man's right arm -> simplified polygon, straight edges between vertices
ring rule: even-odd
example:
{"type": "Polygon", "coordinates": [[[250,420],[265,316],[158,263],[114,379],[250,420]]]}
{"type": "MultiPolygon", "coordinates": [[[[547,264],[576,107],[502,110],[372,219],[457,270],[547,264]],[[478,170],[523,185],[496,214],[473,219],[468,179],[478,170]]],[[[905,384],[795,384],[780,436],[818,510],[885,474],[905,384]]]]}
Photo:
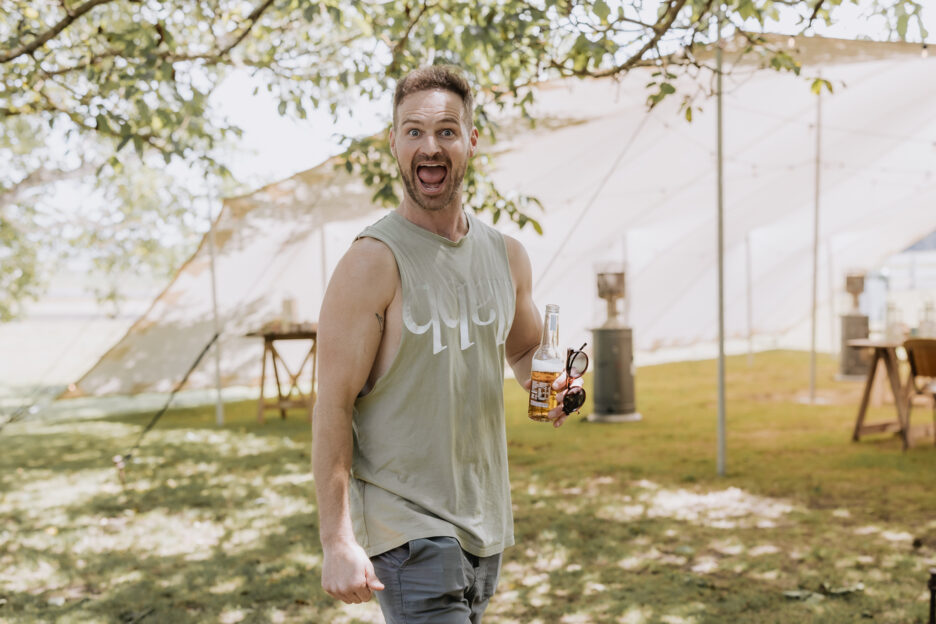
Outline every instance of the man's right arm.
{"type": "Polygon", "coordinates": [[[354,401],[366,382],[380,345],[386,311],[397,287],[398,277],[393,255],[385,245],[373,239],[363,238],[354,243],[336,267],[325,294],[319,319],[318,336],[318,391],[313,420],[313,469],[319,514],[320,534],[323,549],[322,586],[328,594],[349,603],[365,602],[371,598],[373,590],[383,589],[365,552],[354,538],[350,515],[348,495],[352,450],[352,418],[354,401]]]}

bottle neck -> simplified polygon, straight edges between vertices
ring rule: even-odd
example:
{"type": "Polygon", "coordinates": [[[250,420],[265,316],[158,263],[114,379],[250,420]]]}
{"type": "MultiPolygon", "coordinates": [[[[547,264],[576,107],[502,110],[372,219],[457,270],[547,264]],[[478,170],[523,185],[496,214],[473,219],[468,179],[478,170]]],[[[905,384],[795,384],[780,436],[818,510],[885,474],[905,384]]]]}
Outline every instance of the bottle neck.
{"type": "Polygon", "coordinates": [[[559,338],[559,331],[558,327],[559,315],[558,309],[550,309],[554,306],[547,306],[546,313],[544,319],[543,331],[540,348],[547,349],[553,354],[558,356],[559,338]]]}

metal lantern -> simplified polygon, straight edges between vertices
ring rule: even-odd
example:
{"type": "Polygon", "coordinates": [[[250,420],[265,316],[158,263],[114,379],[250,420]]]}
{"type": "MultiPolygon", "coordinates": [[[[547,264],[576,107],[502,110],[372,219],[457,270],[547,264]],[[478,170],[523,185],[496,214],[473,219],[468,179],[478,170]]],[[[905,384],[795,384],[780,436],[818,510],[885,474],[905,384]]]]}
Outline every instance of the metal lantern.
{"type": "Polygon", "coordinates": [[[859,298],[864,289],[865,281],[865,273],[851,272],[846,275],[845,289],[852,297],[852,311],[841,316],[840,368],[836,379],[843,380],[862,380],[866,378],[869,366],[869,362],[864,349],[849,346],[848,341],[858,339],[867,339],[869,335],[869,317],[859,312],[859,298]]]}
{"type": "Polygon", "coordinates": [[[641,420],[641,415],[636,412],[636,402],[634,384],[633,337],[631,328],[626,326],[626,321],[619,310],[618,302],[625,299],[626,274],[622,265],[611,265],[597,271],[597,289],[599,298],[604,299],[607,307],[607,318],[601,326],[593,329],[594,386],[592,391],[593,411],[588,417],[589,422],[629,422],[641,420]]]}
{"type": "Polygon", "coordinates": [[[859,309],[859,296],[864,291],[865,273],[850,273],[846,275],[846,291],[852,296],[853,302],[852,310],[856,313],[859,309]]]}

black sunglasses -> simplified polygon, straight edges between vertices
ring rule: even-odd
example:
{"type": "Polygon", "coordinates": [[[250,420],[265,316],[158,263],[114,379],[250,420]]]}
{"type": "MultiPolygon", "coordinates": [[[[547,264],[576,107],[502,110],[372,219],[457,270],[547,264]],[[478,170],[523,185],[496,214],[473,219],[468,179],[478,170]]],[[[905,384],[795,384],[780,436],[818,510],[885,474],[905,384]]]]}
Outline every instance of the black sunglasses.
{"type": "Polygon", "coordinates": [[[578,411],[583,405],[586,398],[586,394],[584,388],[580,386],[572,386],[570,382],[583,376],[588,366],[589,359],[583,350],[587,343],[585,343],[577,350],[567,349],[567,355],[565,373],[566,371],[566,390],[563,401],[563,411],[567,415],[578,411]]]}

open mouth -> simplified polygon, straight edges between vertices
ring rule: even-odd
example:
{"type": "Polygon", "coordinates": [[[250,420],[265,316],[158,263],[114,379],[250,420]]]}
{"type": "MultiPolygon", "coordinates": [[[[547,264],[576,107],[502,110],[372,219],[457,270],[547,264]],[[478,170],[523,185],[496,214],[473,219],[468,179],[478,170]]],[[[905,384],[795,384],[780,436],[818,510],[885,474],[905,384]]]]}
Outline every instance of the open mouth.
{"type": "Polygon", "coordinates": [[[447,177],[447,168],[444,164],[421,164],[416,166],[416,176],[423,191],[430,194],[440,191],[447,177]]]}

